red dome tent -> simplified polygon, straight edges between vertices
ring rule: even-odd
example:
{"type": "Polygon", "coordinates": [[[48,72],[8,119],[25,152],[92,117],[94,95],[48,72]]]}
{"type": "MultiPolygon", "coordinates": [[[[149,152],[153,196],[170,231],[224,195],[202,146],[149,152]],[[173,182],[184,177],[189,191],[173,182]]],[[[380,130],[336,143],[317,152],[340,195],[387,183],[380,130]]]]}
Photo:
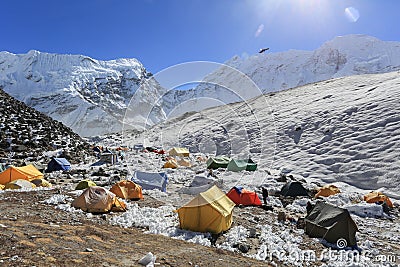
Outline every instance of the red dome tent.
{"type": "Polygon", "coordinates": [[[254,191],[250,191],[242,188],[243,187],[238,187],[234,186],[227,194],[227,196],[237,205],[254,206],[258,206],[262,205],[262,204],[258,196],[254,191]]]}

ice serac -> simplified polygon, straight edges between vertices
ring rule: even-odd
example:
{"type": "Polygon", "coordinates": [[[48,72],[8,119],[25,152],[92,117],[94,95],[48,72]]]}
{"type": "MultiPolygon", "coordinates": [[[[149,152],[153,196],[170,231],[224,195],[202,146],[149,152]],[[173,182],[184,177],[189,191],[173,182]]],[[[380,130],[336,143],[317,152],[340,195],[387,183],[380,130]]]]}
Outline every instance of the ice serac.
{"type": "MultiPolygon", "coordinates": [[[[18,99],[72,128],[77,133],[83,136],[90,136],[110,132],[121,131],[121,125],[127,105],[140,86],[150,80],[151,76],[137,59],[121,59],[106,61],[97,60],[81,55],[65,55],[45,53],[31,50],[26,54],[14,54],[6,52],[0,52],[0,85],[7,92],[18,99]]],[[[154,81],[149,83],[155,91],[163,89],[154,81]]],[[[147,97],[142,95],[141,103],[148,101],[147,97]]],[[[158,118],[153,117],[149,120],[153,119],[158,123],[158,118]]]]}

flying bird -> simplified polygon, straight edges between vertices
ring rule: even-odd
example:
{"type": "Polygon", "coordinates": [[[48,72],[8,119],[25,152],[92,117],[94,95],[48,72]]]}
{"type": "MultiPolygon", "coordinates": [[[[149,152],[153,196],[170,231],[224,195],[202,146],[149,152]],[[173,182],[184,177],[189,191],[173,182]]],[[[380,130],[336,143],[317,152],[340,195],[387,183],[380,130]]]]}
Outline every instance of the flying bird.
{"type": "Polygon", "coordinates": [[[268,48],[263,48],[259,50],[259,53],[262,53],[270,49],[268,48]]]}

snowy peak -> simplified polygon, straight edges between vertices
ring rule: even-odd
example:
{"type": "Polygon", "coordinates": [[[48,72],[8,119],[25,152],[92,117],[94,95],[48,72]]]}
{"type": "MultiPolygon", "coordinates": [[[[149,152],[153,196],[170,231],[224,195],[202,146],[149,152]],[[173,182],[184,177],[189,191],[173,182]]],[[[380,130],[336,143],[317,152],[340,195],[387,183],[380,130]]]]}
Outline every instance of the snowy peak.
{"type": "Polygon", "coordinates": [[[364,35],[350,35],[333,38],[314,51],[289,50],[285,52],[256,54],[245,58],[236,56],[226,62],[226,64],[207,76],[194,90],[171,90],[167,92],[137,59],[120,59],[105,61],[98,60],[82,55],[64,55],[45,53],[33,50],[25,54],[14,54],[7,52],[0,52],[0,86],[11,95],[68,126],[81,135],[90,136],[121,131],[124,115],[129,114],[129,121],[124,121],[132,128],[141,129],[161,122],[167,118],[175,117],[187,112],[198,111],[211,107],[246,100],[264,93],[283,90],[334,78],[356,75],[389,72],[400,69],[400,43],[383,41],[373,37],[364,35]],[[251,88],[255,84],[255,90],[250,90],[247,79],[251,81],[251,88]]]}
{"type": "MultiPolygon", "coordinates": [[[[142,83],[150,78],[152,74],[147,72],[143,65],[137,59],[119,59],[107,61],[96,60],[82,55],[65,55],[45,53],[33,50],[25,54],[14,54],[7,52],[0,52],[0,84],[4,90],[20,100],[62,122],[81,135],[85,136],[108,132],[120,131],[122,118],[128,103],[142,83]]],[[[151,82],[156,91],[162,89],[157,83],[151,82]]],[[[143,101],[147,101],[145,96],[143,101]]]]}

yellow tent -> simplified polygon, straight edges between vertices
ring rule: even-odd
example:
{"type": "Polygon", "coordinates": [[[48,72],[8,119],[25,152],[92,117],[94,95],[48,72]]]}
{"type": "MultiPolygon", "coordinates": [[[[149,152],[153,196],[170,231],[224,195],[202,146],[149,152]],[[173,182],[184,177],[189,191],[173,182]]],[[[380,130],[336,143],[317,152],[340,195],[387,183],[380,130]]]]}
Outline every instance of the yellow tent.
{"type": "Polygon", "coordinates": [[[102,187],[96,186],[90,186],[82,192],[80,196],[73,200],[72,205],[75,208],[79,208],[86,212],[97,213],[102,213],[111,211],[122,211],[127,209],[124,203],[119,201],[116,197],[115,194],[102,187]]]}
{"type": "Polygon", "coordinates": [[[393,204],[389,198],[389,197],[380,192],[376,192],[374,191],[369,193],[364,196],[364,201],[366,201],[368,203],[385,202],[389,206],[387,207],[393,208],[393,204]]]}
{"type": "Polygon", "coordinates": [[[200,194],[188,203],[177,210],[179,216],[180,228],[198,232],[208,232],[216,234],[225,231],[229,229],[232,223],[232,213],[235,203],[226,196],[217,186],[213,186],[207,191],[200,194]]]}
{"type": "Polygon", "coordinates": [[[50,183],[44,179],[40,178],[36,178],[38,179],[31,180],[31,183],[35,184],[36,187],[52,187],[51,183],[50,183]]]}
{"type": "Polygon", "coordinates": [[[326,185],[320,188],[317,193],[314,197],[316,198],[321,197],[326,197],[337,194],[341,192],[338,187],[335,187],[337,186],[330,184],[332,185],[326,185]]]}
{"type": "Polygon", "coordinates": [[[181,159],[177,161],[178,165],[181,166],[188,167],[192,167],[192,165],[190,161],[185,159],[181,159]]]}
{"type": "Polygon", "coordinates": [[[7,183],[4,189],[13,189],[30,188],[35,188],[36,186],[32,183],[26,180],[22,179],[18,179],[7,183]]]}
{"type": "Polygon", "coordinates": [[[163,166],[163,168],[170,168],[174,169],[178,167],[178,165],[177,161],[173,158],[169,159],[163,166]]]}
{"type": "Polygon", "coordinates": [[[17,167],[11,166],[0,174],[0,184],[4,185],[9,182],[20,179],[27,180],[32,180],[38,178],[43,178],[43,174],[39,171],[31,164],[30,165],[21,167],[17,167]]]}
{"type": "Polygon", "coordinates": [[[138,185],[131,181],[126,180],[122,180],[114,184],[110,190],[113,193],[118,197],[125,199],[143,199],[142,188],[140,185],[138,185]]]}
{"type": "Polygon", "coordinates": [[[188,157],[190,155],[189,150],[185,148],[174,147],[169,151],[169,155],[171,156],[175,156],[188,157]]]}
{"type": "Polygon", "coordinates": [[[3,190],[5,187],[5,185],[0,184],[0,190],[3,190]]]}

